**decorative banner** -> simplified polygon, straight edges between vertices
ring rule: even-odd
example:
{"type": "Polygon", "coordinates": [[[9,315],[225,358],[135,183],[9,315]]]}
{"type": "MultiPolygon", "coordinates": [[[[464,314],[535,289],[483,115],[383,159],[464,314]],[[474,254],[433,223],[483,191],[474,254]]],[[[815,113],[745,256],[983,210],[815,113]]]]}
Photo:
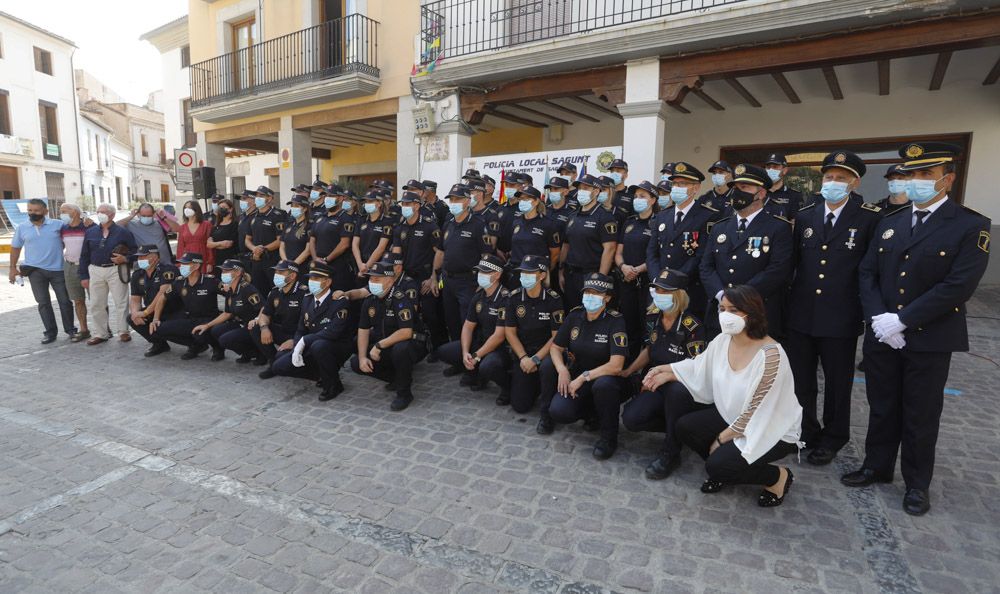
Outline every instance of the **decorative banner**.
{"type": "Polygon", "coordinates": [[[608,166],[614,159],[621,158],[622,146],[616,146],[515,154],[482,156],[464,159],[462,170],[477,169],[483,175],[488,175],[498,182],[493,196],[498,197],[502,195],[502,180],[511,172],[526,173],[532,176],[534,186],[541,190],[550,177],[557,175],[556,171],[562,163],[567,162],[576,165],[578,177],[586,173],[593,175],[605,175],[608,171],[608,166]]]}

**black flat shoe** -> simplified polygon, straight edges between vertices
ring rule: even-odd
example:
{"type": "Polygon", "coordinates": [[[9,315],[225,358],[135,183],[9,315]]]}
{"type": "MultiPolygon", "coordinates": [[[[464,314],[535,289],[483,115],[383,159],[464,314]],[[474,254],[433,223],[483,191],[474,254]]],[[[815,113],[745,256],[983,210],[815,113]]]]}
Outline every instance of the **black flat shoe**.
{"type": "Polygon", "coordinates": [[[397,394],[396,398],[390,403],[390,410],[397,412],[404,410],[411,404],[414,398],[411,394],[397,394]]]}
{"type": "Polygon", "coordinates": [[[927,513],[930,508],[929,494],[926,490],[914,488],[908,488],[905,493],[903,500],[903,509],[907,514],[915,516],[921,516],[927,513]]]}
{"type": "Polygon", "coordinates": [[[807,457],[807,462],[810,464],[819,466],[828,465],[836,456],[836,452],[827,448],[817,447],[811,451],[807,457]]]}
{"type": "Polygon", "coordinates": [[[550,417],[541,417],[536,426],[536,432],[540,435],[548,435],[554,433],[555,424],[550,417]]]}
{"type": "Polygon", "coordinates": [[[258,357],[254,359],[253,358],[252,364],[255,366],[260,366],[269,365],[269,360],[265,357],[258,357]]]}
{"type": "Polygon", "coordinates": [[[342,383],[338,380],[325,389],[320,395],[318,399],[320,401],[328,401],[333,399],[345,391],[345,389],[342,383]]]}
{"type": "Polygon", "coordinates": [[[459,366],[448,366],[442,371],[442,375],[446,377],[453,377],[463,373],[465,369],[459,366]]]}
{"type": "Polygon", "coordinates": [[[596,443],[592,452],[593,457],[598,460],[607,460],[614,454],[617,448],[617,441],[612,439],[600,438],[596,443]]]}
{"type": "Polygon", "coordinates": [[[166,352],[170,351],[170,346],[166,343],[153,343],[150,348],[145,351],[144,357],[153,357],[166,352]]]}
{"type": "Polygon", "coordinates": [[[501,392],[497,397],[495,401],[496,405],[501,406],[506,406],[510,404],[511,400],[509,392],[501,392]]]}
{"type": "Polygon", "coordinates": [[[645,477],[649,480],[662,480],[668,477],[680,465],[679,456],[663,453],[656,459],[649,464],[644,471],[645,477]]]}
{"type": "Polygon", "coordinates": [[[269,367],[258,373],[258,378],[263,380],[270,379],[276,376],[276,375],[269,367]]]}
{"type": "Polygon", "coordinates": [[[725,484],[719,481],[714,480],[710,479],[706,479],[701,486],[699,490],[703,493],[708,494],[716,493],[722,490],[725,484]]]}
{"type": "Polygon", "coordinates": [[[243,354],[234,361],[238,364],[246,364],[251,363],[255,358],[251,355],[247,354],[243,354]]]}
{"type": "Polygon", "coordinates": [[[841,477],[840,482],[846,486],[853,487],[865,487],[877,483],[892,483],[892,476],[887,477],[878,475],[874,470],[866,468],[863,468],[846,474],[841,477]]]}
{"type": "Polygon", "coordinates": [[[225,353],[223,349],[213,349],[211,357],[211,361],[215,362],[225,360],[225,353]]]}
{"type": "Polygon", "coordinates": [[[465,387],[474,387],[478,385],[478,378],[471,374],[466,373],[461,377],[459,385],[465,387]]]}
{"type": "Polygon", "coordinates": [[[758,505],[761,507],[773,507],[780,506],[791,487],[794,479],[794,475],[790,469],[786,469],[787,476],[783,491],[780,497],[765,489],[761,493],[758,499],[758,505]]]}
{"type": "Polygon", "coordinates": [[[486,390],[488,387],[488,381],[478,381],[470,386],[469,390],[473,392],[478,392],[486,390]]]}
{"type": "Polygon", "coordinates": [[[41,340],[41,344],[49,344],[55,342],[57,337],[55,336],[43,336],[43,339],[41,340]]]}

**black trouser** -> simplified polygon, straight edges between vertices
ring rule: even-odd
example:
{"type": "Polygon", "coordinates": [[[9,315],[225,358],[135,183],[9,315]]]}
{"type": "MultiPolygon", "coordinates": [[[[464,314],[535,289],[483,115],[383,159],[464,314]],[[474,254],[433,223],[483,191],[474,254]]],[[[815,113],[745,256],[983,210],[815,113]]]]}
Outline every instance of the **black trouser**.
{"type": "Polygon", "coordinates": [[[935,450],[943,404],[943,394],[949,371],[951,352],[914,352],[905,348],[898,350],[877,347],[872,348],[866,343],[864,349],[867,399],[870,407],[868,429],[865,445],[866,456],[863,465],[884,477],[890,477],[894,474],[897,452],[901,452],[901,470],[907,488],[928,489],[932,478],[935,460],[935,450]]]}
{"type": "Polygon", "coordinates": [[[373,361],[373,372],[369,374],[361,371],[358,356],[351,357],[351,368],[356,373],[364,375],[371,375],[383,381],[393,383],[398,395],[412,395],[411,391],[413,370],[414,365],[426,356],[426,345],[421,341],[410,339],[395,344],[380,352],[380,361],[373,361]]]}
{"type": "Polygon", "coordinates": [[[230,320],[222,324],[216,326],[211,329],[210,341],[213,347],[232,351],[242,356],[260,356],[256,347],[253,341],[249,330],[234,320],[230,320]]]}
{"type": "Polygon", "coordinates": [[[581,305],[583,288],[584,281],[587,275],[598,270],[586,270],[574,267],[566,266],[564,275],[565,279],[565,284],[563,297],[565,310],[567,313],[573,308],[581,305]]]}
{"type": "MultiPolygon", "coordinates": [[[[435,296],[431,291],[424,294],[422,292],[419,296],[419,303],[421,319],[423,320],[431,341],[431,347],[435,349],[448,341],[448,329],[446,324],[440,296],[435,296]]],[[[418,279],[414,278],[417,282],[418,291],[422,290],[421,286],[428,277],[418,279]]]]}
{"type": "Polygon", "coordinates": [[[474,371],[466,370],[462,358],[461,341],[451,341],[436,349],[435,353],[439,359],[449,365],[463,369],[466,375],[471,376],[476,381],[484,383],[491,380],[500,387],[502,393],[510,393],[510,357],[504,344],[484,356],[474,371]]]}
{"type": "Polygon", "coordinates": [[[675,381],[663,384],[655,391],[643,391],[626,403],[622,413],[622,424],[631,432],[665,432],[662,453],[676,457],[680,452],[682,444],[676,430],[677,419],[690,413],[712,407],[711,405],[695,402],[687,388],[679,382],[675,381]]]}
{"type": "Polygon", "coordinates": [[[841,338],[814,337],[789,329],[784,344],[794,378],[795,393],[802,408],[802,441],[810,447],[822,447],[836,452],[846,444],[850,436],[850,411],[854,372],[854,360],[858,337],[841,338]],[[818,391],[817,366],[822,365],[824,380],[824,405],[821,426],[817,417],[817,403],[818,391]]]}
{"type": "MultiPolygon", "coordinates": [[[[154,345],[163,345],[167,342],[159,336],[158,332],[155,336],[150,335],[149,325],[152,320],[152,314],[144,319],[146,323],[142,325],[135,325],[130,314],[127,318],[127,325],[147,341],[154,345]]],[[[161,324],[166,321],[175,319],[181,316],[180,311],[165,311],[161,313],[161,324]]]]}
{"type": "Polygon", "coordinates": [[[473,298],[477,288],[476,274],[470,272],[458,274],[445,273],[444,286],[441,293],[440,306],[442,308],[448,333],[452,341],[460,340],[462,327],[468,313],[473,298]]]}
{"type": "Polygon", "coordinates": [[[277,263],[279,259],[279,253],[276,249],[275,251],[265,251],[260,260],[251,260],[251,280],[253,285],[261,294],[266,296],[270,291],[273,286],[273,271],[271,270],[277,263]]]}
{"type": "Polygon", "coordinates": [[[353,346],[349,340],[334,340],[318,339],[312,341],[303,353],[304,367],[295,367],[292,362],[292,356],[293,350],[285,350],[280,353],[270,366],[271,371],[277,375],[309,379],[320,379],[324,388],[340,384],[339,370],[351,356],[353,352],[353,346]]]}
{"type": "Polygon", "coordinates": [[[604,376],[582,384],[575,397],[569,397],[554,393],[548,410],[553,421],[563,424],[568,424],[596,416],[600,426],[600,436],[616,442],[619,429],[619,419],[621,404],[627,392],[626,379],[618,376],[604,376]]]}
{"type": "Polygon", "coordinates": [[[58,333],[58,327],[56,321],[49,291],[50,286],[55,294],[64,331],[69,335],[75,334],[77,330],[74,324],[74,307],[67,290],[63,270],[51,271],[35,267],[27,277],[43,323],[45,337],[55,337],[58,333]]]}
{"type": "Polygon", "coordinates": [[[193,336],[192,331],[196,326],[206,323],[215,317],[191,318],[182,313],[171,319],[162,319],[158,328],[150,337],[151,341],[170,342],[192,348],[199,348],[208,344],[209,340],[209,332],[193,336]]]}
{"type": "Polygon", "coordinates": [[[259,325],[255,325],[250,331],[250,336],[259,353],[269,361],[273,361],[276,356],[278,347],[284,342],[295,337],[293,332],[287,332],[280,326],[269,326],[272,336],[272,343],[264,345],[261,341],[261,330],[259,325]]]}
{"type": "Polygon", "coordinates": [[[623,316],[625,320],[629,347],[629,361],[633,360],[640,352],[644,342],[644,324],[645,312],[651,299],[648,290],[649,284],[644,273],[633,282],[627,282],[617,279],[618,299],[617,309],[623,316]]]}
{"type": "Polygon", "coordinates": [[[780,478],[779,467],[771,464],[796,450],[796,445],[780,440],[768,451],[752,463],[748,463],[733,440],[718,447],[709,455],[709,450],[718,435],[730,425],[721,416],[716,408],[712,407],[690,413],[679,418],[676,424],[677,433],[681,441],[706,460],[706,469],[709,479],[731,485],[742,484],[770,486],[776,484],[780,478]]]}
{"type": "Polygon", "coordinates": [[[688,312],[692,314],[700,320],[704,320],[705,316],[706,308],[708,304],[708,298],[704,287],[698,279],[690,284],[687,290],[689,297],[689,301],[688,312]]]}
{"type": "MultiPolygon", "coordinates": [[[[542,362],[541,366],[532,373],[526,373],[522,370],[518,361],[512,361],[511,372],[511,387],[510,392],[512,409],[519,414],[528,413],[542,392],[542,369],[549,365],[551,373],[555,371],[550,358],[546,357],[542,362]]],[[[543,407],[546,416],[556,384],[553,379],[551,389],[547,390],[548,397],[543,399],[543,407]]],[[[535,354],[539,349],[530,350],[526,353],[535,354]]]]}

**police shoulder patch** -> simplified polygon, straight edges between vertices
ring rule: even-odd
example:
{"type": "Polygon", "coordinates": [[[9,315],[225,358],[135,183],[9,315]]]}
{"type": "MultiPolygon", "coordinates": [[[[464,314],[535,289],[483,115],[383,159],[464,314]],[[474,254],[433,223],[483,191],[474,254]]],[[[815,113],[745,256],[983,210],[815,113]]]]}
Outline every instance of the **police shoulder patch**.
{"type": "Polygon", "coordinates": [[[354,231],[354,224],[352,223],[345,223],[344,226],[344,230],[349,233],[354,231]]]}
{"type": "MultiPolygon", "coordinates": [[[[367,311],[369,319],[370,318],[374,318],[376,314],[376,309],[374,306],[370,306],[367,311]]],[[[305,315],[308,316],[308,314],[305,315]]]]}
{"type": "Polygon", "coordinates": [[[698,322],[693,316],[687,315],[682,318],[682,324],[687,330],[692,331],[699,326],[698,322]]]}
{"type": "Polygon", "coordinates": [[[162,274],[162,278],[166,281],[173,281],[176,277],[176,273],[172,271],[164,271],[162,274]]]}
{"type": "Polygon", "coordinates": [[[646,313],[649,314],[655,314],[659,312],[659,310],[654,304],[650,304],[647,308],[646,313]]]}
{"type": "Polygon", "coordinates": [[[564,317],[564,315],[563,310],[556,310],[553,314],[553,320],[554,320],[556,324],[562,324],[564,317]]]}
{"type": "Polygon", "coordinates": [[[435,238],[439,238],[440,236],[441,235],[439,230],[438,229],[434,229],[432,232],[432,236],[435,238]]]}
{"type": "Polygon", "coordinates": [[[481,313],[483,304],[482,305],[482,301],[477,301],[476,303],[475,310],[477,314],[481,313]]]}
{"type": "MultiPolygon", "coordinates": [[[[560,297],[558,293],[551,289],[547,289],[547,293],[550,298],[559,299],[560,297]]],[[[520,291],[520,288],[513,293],[512,292],[512,296],[520,291]]]]}
{"type": "Polygon", "coordinates": [[[706,343],[703,341],[692,341],[687,344],[688,355],[693,358],[704,352],[706,343]]]}
{"type": "Polygon", "coordinates": [[[261,301],[260,295],[256,293],[249,295],[248,301],[253,305],[258,305],[261,301]]]}
{"type": "Polygon", "coordinates": [[[990,233],[984,230],[979,232],[979,236],[977,242],[977,247],[984,252],[988,254],[989,253],[990,237],[990,233]]]}
{"type": "Polygon", "coordinates": [[[615,345],[623,348],[628,346],[628,339],[626,334],[622,332],[613,334],[613,340],[615,345]]]}
{"type": "Polygon", "coordinates": [[[409,308],[404,308],[399,311],[399,318],[403,321],[408,321],[411,319],[412,315],[409,308]]]}
{"type": "Polygon", "coordinates": [[[607,311],[610,316],[615,317],[622,317],[621,313],[614,309],[608,308],[607,311]]]}
{"type": "Polygon", "coordinates": [[[882,208],[872,203],[862,203],[861,206],[862,209],[877,213],[881,212],[882,208]]]}
{"type": "Polygon", "coordinates": [[[348,312],[346,308],[343,308],[337,311],[337,317],[341,319],[346,319],[348,315],[348,312]]]}
{"type": "Polygon", "coordinates": [[[609,222],[605,224],[605,228],[606,232],[610,234],[614,234],[617,233],[617,224],[613,222],[609,222]]]}

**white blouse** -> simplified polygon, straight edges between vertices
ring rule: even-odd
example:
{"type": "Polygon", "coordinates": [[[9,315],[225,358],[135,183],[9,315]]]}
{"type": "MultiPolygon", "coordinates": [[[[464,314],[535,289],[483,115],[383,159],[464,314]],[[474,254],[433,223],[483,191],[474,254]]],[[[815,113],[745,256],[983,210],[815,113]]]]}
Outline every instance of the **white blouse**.
{"type": "Polygon", "coordinates": [[[793,378],[786,354],[780,345],[772,344],[762,347],[745,368],[735,372],[730,365],[728,356],[731,336],[720,333],[698,357],[671,364],[671,369],[677,378],[689,391],[696,402],[715,405],[723,419],[730,424],[730,428],[740,434],[733,441],[748,463],[752,463],[776,445],[779,440],[802,446],[799,442],[802,412],[794,391],[793,378]]]}

